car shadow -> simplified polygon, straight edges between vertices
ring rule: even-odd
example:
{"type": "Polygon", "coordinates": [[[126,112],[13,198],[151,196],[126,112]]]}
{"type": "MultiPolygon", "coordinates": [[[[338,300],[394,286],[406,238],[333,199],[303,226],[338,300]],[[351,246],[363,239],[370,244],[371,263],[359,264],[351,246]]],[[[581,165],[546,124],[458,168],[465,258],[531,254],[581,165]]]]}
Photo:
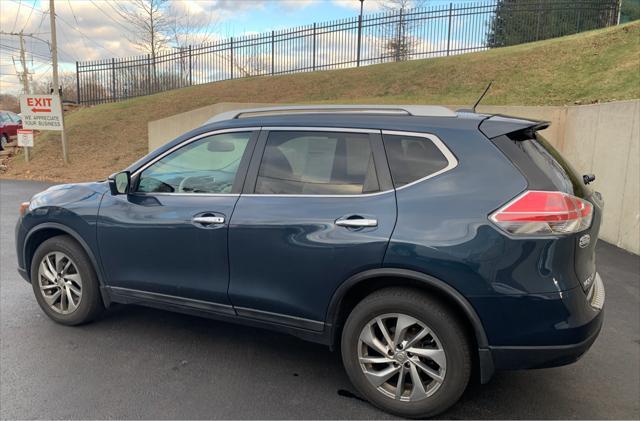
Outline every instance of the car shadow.
{"type": "MultiPolygon", "coordinates": [[[[253,368],[264,362],[262,370],[281,376],[282,366],[270,363],[275,359],[286,362],[287,374],[293,378],[313,378],[313,382],[319,382],[318,387],[325,390],[333,390],[338,399],[348,400],[351,406],[369,405],[351,385],[343,369],[339,350],[331,351],[328,347],[301,340],[290,335],[257,328],[134,305],[114,304],[99,321],[84,328],[98,334],[103,330],[112,332],[116,330],[123,341],[146,341],[160,343],[182,343],[192,348],[187,353],[196,358],[202,357],[215,363],[217,351],[223,353],[231,348],[253,356],[253,368]],[[258,353],[263,358],[256,360],[258,353]]],[[[476,374],[457,404],[438,418],[446,419],[508,419],[545,418],[546,411],[540,409],[549,405],[548,388],[551,383],[560,385],[564,382],[561,368],[529,371],[497,372],[488,384],[480,385],[476,374]],[[550,370],[555,373],[543,373],[550,370]]],[[[374,410],[375,418],[390,418],[389,414],[374,410]]],[[[230,359],[225,364],[245,365],[244,361],[230,359]]],[[[173,370],[180,370],[182,362],[177,362],[173,370]]],[[[556,408],[548,414],[558,413],[556,408]]],[[[374,408],[362,408],[369,411],[374,408]]]]}

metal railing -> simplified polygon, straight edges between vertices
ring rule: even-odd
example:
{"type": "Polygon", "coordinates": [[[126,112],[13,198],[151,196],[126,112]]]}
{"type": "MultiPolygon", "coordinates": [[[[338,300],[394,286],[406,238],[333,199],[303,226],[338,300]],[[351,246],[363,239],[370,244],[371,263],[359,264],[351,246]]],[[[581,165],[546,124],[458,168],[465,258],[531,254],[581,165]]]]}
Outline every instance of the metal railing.
{"type": "Polygon", "coordinates": [[[396,61],[453,55],[551,38],[617,24],[619,8],[619,0],[494,0],[373,14],[254,35],[231,38],[210,43],[169,50],[155,56],[147,55],[80,62],[76,62],[76,85],[78,102],[82,104],[94,104],[117,101],[183,87],[238,78],[354,67],[396,61]]]}

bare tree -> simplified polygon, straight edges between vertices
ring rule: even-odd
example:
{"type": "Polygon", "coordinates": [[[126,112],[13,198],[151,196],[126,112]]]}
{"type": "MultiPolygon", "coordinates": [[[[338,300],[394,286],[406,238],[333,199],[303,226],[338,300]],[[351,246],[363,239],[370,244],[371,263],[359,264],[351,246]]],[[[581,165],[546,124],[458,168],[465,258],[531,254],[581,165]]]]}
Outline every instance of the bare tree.
{"type": "Polygon", "coordinates": [[[162,49],[166,48],[169,42],[170,24],[168,5],[168,0],[131,0],[126,2],[119,1],[108,3],[112,8],[128,25],[131,29],[130,34],[126,34],[129,41],[150,55],[154,84],[157,82],[156,58],[162,49]]]}
{"type": "MultiPolygon", "coordinates": [[[[76,102],[77,100],[77,85],[75,72],[67,72],[59,72],[59,83],[62,90],[62,100],[76,102]]],[[[33,94],[50,94],[53,89],[51,76],[47,76],[40,80],[31,81],[33,94]]]]}
{"type": "Polygon", "coordinates": [[[397,17],[397,23],[393,24],[389,27],[388,36],[389,40],[385,44],[385,49],[390,57],[397,61],[404,61],[408,60],[416,45],[416,41],[410,34],[412,24],[411,20],[407,18],[406,13],[409,9],[422,7],[426,6],[428,0],[382,0],[381,5],[382,9],[389,13],[394,13],[397,17]]]}
{"type": "Polygon", "coordinates": [[[188,50],[191,45],[204,44],[210,42],[214,39],[214,33],[217,26],[217,17],[214,12],[215,8],[211,7],[209,13],[193,13],[189,3],[181,3],[174,1],[170,4],[167,20],[168,21],[167,30],[167,36],[171,46],[179,50],[180,57],[179,60],[181,78],[184,84],[187,84],[190,72],[188,50]]]}

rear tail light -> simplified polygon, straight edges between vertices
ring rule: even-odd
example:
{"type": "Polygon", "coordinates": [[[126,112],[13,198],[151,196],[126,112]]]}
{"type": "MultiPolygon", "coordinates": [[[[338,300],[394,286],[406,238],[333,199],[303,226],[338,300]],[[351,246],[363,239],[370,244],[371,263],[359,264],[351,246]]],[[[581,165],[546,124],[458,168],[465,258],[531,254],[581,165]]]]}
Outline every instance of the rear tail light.
{"type": "Polygon", "coordinates": [[[550,235],[575,233],[590,228],[593,214],[593,204],[579,198],[562,192],[552,191],[526,191],[497,211],[490,215],[490,219],[497,225],[508,233],[522,235],[550,235]]]}

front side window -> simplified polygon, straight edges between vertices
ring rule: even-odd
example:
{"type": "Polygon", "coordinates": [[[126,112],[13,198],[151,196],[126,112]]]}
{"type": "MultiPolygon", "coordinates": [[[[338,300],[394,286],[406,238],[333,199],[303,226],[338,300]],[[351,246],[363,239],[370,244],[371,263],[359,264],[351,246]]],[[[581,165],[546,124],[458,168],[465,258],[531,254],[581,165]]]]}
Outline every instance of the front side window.
{"type": "Polygon", "coordinates": [[[397,188],[413,182],[437,172],[447,167],[449,163],[447,159],[437,146],[428,138],[422,137],[399,135],[389,135],[385,134],[383,137],[385,148],[394,185],[397,188]]]}
{"type": "Polygon", "coordinates": [[[243,155],[251,136],[251,132],[235,132],[208,136],[193,142],[169,154],[142,171],[138,185],[137,192],[190,193],[230,193],[243,155]]]}
{"type": "Polygon", "coordinates": [[[360,133],[317,132],[307,131],[293,132],[292,131],[270,132],[260,166],[255,189],[256,194],[283,194],[338,195],[371,193],[379,191],[379,187],[369,135],[360,133]]]}

